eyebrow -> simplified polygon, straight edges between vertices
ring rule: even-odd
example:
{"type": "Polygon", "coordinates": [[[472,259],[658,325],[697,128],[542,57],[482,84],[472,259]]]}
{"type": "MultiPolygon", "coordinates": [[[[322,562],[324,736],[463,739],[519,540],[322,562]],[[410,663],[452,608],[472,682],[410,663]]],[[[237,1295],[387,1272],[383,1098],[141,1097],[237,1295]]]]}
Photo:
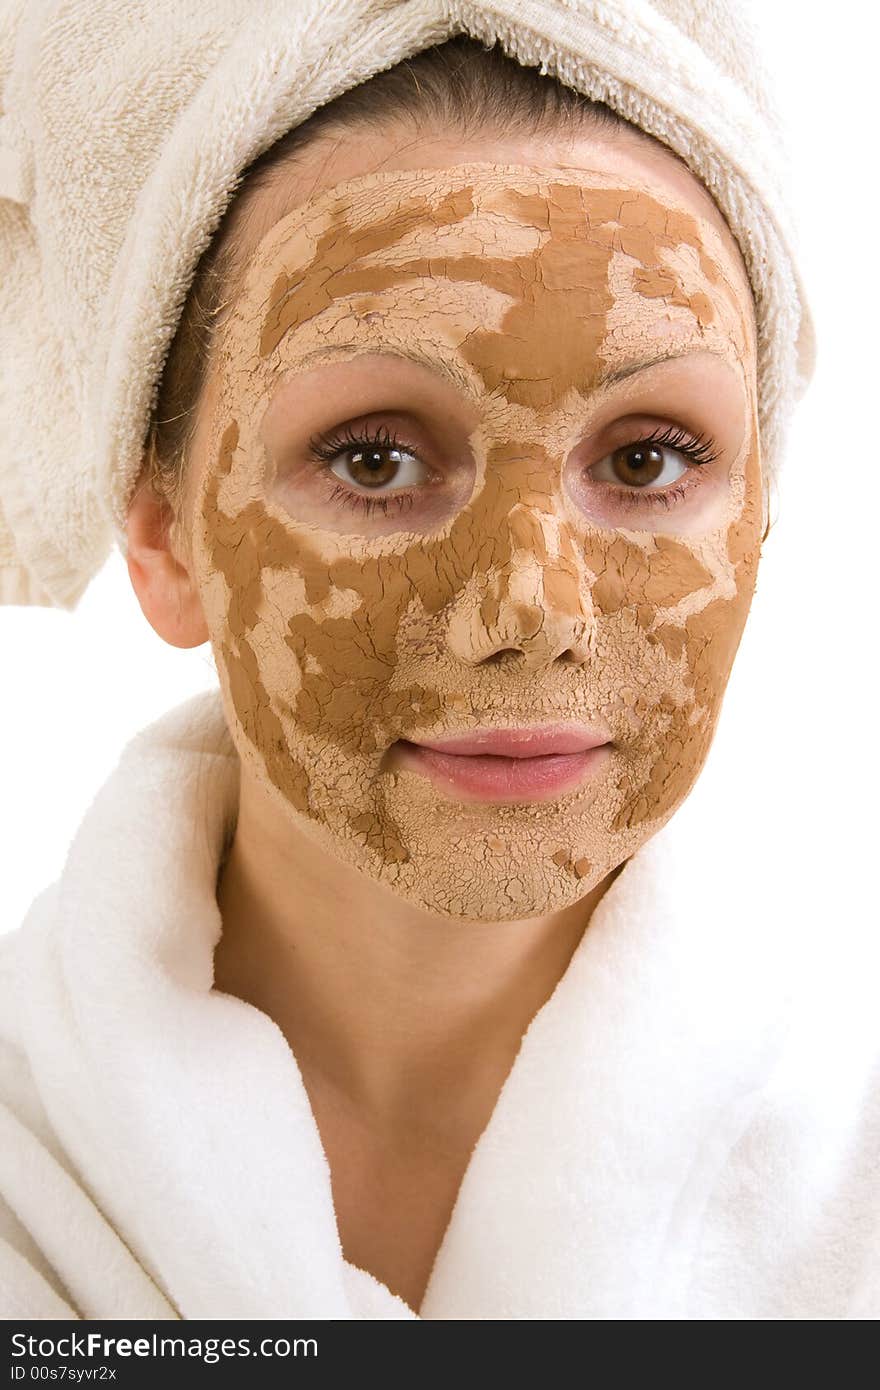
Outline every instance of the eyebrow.
{"type": "Polygon", "coordinates": [[[668,352],[655,357],[634,362],[613,370],[600,372],[592,382],[593,387],[611,385],[665,361],[675,360],[693,355],[697,352],[707,350],[701,347],[690,347],[668,352]]]}
{"type": "MultiPolygon", "coordinates": [[[[676,360],[711,350],[701,345],[693,345],[659,354],[655,357],[637,361],[609,370],[602,370],[588,382],[582,383],[582,391],[608,387],[666,361],[676,360]]],[[[448,383],[460,391],[464,384],[459,373],[443,356],[396,344],[387,346],[381,345],[367,351],[411,361],[432,370],[438,370],[448,383]]],[[[339,357],[352,360],[351,346],[343,344],[335,344],[316,349],[305,357],[296,370],[305,370],[315,358],[339,357]]]]}
{"type": "Polygon", "coordinates": [[[437,372],[451,385],[461,391],[465,386],[464,374],[445,358],[443,354],[436,354],[389,341],[387,346],[383,343],[353,352],[354,345],[344,344],[333,344],[317,348],[305,356],[297,367],[288,370],[293,374],[307,369],[315,359],[324,359],[323,365],[334,360],[354,361],[361,355],[379,355],[404,360],[437,372]]]}

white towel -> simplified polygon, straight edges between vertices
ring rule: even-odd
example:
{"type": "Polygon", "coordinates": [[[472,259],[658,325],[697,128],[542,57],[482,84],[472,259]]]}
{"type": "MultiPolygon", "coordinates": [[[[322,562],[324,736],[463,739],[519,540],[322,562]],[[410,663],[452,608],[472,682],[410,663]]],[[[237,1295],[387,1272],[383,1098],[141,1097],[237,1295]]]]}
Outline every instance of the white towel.
{"type": "MultiPolygon", "coordinates": [[[[880,1244],[877,1157],[880,1134],[880,1025],[876,1008],[877,946],[862,925],[808,910],[814,887],[806,864],[777,859],[776,885],[756,902],[753,857],[765,851],[760,813],[734,837],[724,819],[724,787],[711,813],[711,758],[695,791],[666,825],[631,858],[601,901],[553,995],[533,1019],[465,1176],[420,1311],[424,1319],[716,1319],[873,1318],[880,1314],[880,1244]]],[[[60,879],[38,897],[22,927],[0,938],[0,1316],[27,1318],[396,1318],[416,1316],[384,1283],[345,1261],[336,1228],[329,1169],[296,1060],[276,1023],[252,1006],[213,989],[213,951],[223,930],[214,890],[220,852],[237,810],[238,762],[215,690],[180,704],[133,739],[83,820],[60,879]]]]}
{"type": "Polygon", "coordinates": [[[0,602],[74,607],[115,541],[126,552],[125,522],[161,369],[200,255],[211,239],[242,169],[280,136],[336,96],[392,64],[464,31],[610,105],[675,150],[709,188],[739,241],[755,293],[758,325],[759,410],[765,466],[772,480],[779,474],[788,418],[814,367],[814,331],[797,267],[786,180],[788,158],[777,112],[747,15],[736,0],[298,0],[149,0],[0,0],[0,602]]]}

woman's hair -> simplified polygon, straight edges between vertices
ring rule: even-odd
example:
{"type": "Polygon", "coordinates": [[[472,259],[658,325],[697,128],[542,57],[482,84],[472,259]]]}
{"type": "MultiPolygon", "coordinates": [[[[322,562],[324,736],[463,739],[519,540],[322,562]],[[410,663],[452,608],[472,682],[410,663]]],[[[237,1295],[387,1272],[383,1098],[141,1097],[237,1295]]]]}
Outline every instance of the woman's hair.
{"type": "Polygon", "coordinates": [[[399,63],[340,95],[282,136],[243,170],[215,235],[199,260],[164,367],[147,436],[149,484],[167,500],[172,514],[171,534],[177,554],[189,556],[189,540],[183,529],[182,497],[199,396],[205,379],[214,333],[234,300],[244,231],[258,190],[282,187],[286,167],[300,151],[320,140],[332,140],[367,125],[396,128],[410,124],[416,136],[432,127],[469,137],[488,132],[523,135],[573,133],[588,123],[613,133],[622,126],[655,143],[660,144],[604,103],[593,100],[535,67],[524,67],[498,46],[489,48],[467,35],[459,35],[399,63]]]}

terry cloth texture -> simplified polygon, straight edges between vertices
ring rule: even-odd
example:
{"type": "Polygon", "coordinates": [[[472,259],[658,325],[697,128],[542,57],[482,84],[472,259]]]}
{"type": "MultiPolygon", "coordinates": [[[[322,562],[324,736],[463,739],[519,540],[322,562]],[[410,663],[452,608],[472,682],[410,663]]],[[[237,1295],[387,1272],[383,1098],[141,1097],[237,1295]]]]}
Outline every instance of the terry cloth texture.
{"type": "MultiPolygon", "coordinates": [[[[532,1020],[466,1172],[418,1314],[425,1319],[866,1319],[880,1315],[880,1204],[877,1200],[877,1155],[880,1150],[880,1021],[876,1005],[878,936],[864,915],[818,911],[803,840],[778,848],[760,804],[746,825],[726,812],[730,784],[709,766],[686,804],[628,860],[597,906],[556,989],[532,1020]],[[754,872],[773,843],[773,875],[754,872]]],[[[22,926],[0,937],[0,1318],[410,1319],[416,1315],[383,1281],[346,1260],[336,1224],[330,1171],[296,1057],[275,1021],[255,1007],[214,988],[213,954],[223,930],[216,894],[217,865],[238,811],[239,765],[216,689],[182,702],[134,737],[85,815],[59,878],[35,900],[22,926]]]]}
{"type": "Polygon", "coordinates": [[[767,477],[777,480],[788,419],[814,368],[814,332],[799,272],[787,191],[785,138],[747,15],[736,0],[302,0],[150,0],[0,0],[0,602],[74,607],[116,542],[126,554],[125,520],[164,363],[193,275],[245,167],[284,133],[339,94],[415,53],[463,31],[605,103],[678,153],[711,192],[739,242],[752,283],[757,311],[760,424],[767,477]]]}

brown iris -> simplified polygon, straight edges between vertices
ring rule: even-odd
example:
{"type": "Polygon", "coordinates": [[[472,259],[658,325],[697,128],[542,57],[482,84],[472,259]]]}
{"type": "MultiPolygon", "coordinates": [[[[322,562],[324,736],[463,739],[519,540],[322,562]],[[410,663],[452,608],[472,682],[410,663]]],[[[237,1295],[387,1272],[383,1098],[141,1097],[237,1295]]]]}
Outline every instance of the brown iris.
{"type": "Polygon", "coordinates": [[[664,463],[663,449],[655,445],[633,444],[614,451],[612,458],[614,469],[619,469],[622,480],[639,485],[646,485],[654,482],[662,471],[664,463]]]}
{"type": "Polygon", "coordinates": [[[368,486],[373,485],[379,486],[390,482],[396,472],[402,457],[401,451],[385,446],[376,446],[366,450],[358,450],[350,451],[349,467],[353,476],[358,483],[364,483],[368,486]],[[358,470],[365,470],[365,476],[358,476],[358,470]]]}

